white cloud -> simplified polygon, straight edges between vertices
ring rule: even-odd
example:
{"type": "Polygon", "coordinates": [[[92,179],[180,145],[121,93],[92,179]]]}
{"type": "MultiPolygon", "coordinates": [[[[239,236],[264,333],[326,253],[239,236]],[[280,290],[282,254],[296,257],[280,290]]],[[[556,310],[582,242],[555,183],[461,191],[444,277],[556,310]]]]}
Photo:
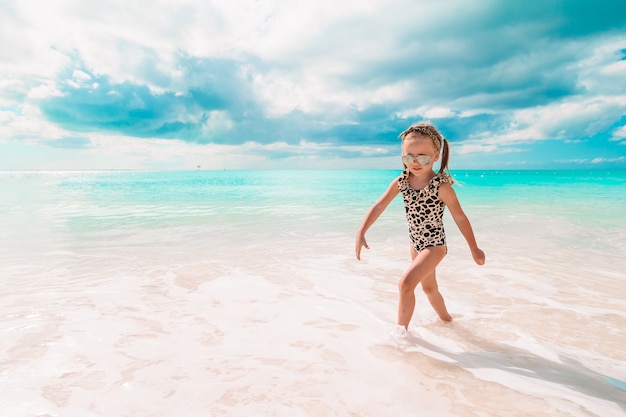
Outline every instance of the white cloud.
{"type": "Polygon", "coordinates": [[[477,142],[471,143],[462,143],[454,146],[454,152],[461,155],[465,154],[484,153],[491,153],[495,152],[498,148],[498,146],[494,144],[488,144],[477,142]]]}
{"type": "Polygon", "coordinates": [[[461,155],[480,154],[502,154],[522,152],[522,150],[513,146],[503,145],[494,141],[480,140],[473,140],[468,142],[454,143],[452,153],[461,155]]]}
{"type": "Polygon", "coordinates": [[[623,48],[626,43],[626,35],[621,34],[608,38],[604,38],[590,41],[586,49],[590,51],[589,56],[577,63],[581,85],[585,87],[587,91],[606,96],[618,96],[626,94],[626,83],[623,82],[626,77],[626,62],[620,55],[623,48]]]}
{"type": "Polygon", "coordinates": [[[4,106],[8,107],[16,105],[19,105],[27,89],[23,80],[13,79],[9,79],[5,80],[0,80],[0,106],[4,106]]]}
{"type": "Polygon", "coordinates": [[[423,105],[416,108],[407,110],[401,112],[397,112],[396,116],[403,119],[420,118],[433,119],[454,117],[457,114],[449,108],[440,106],[423,105]]]}
{"type": "MultiPolygon", "coordinates": [[[[325,29],[347,18],[354,19],[360,15],[372,16],[386,3],[381,0],[366,2],[322,0],[314,2],[303,0],[282,0],[266,1],[242,0],[227,2],[219,0],[200,2],[192,0],[156,0],[144,1],[110,0],[93,3],[80,0],[61,0],[50,2],[35,0],[22,0],[13,4],[15,15],[3,18],[6,40],[3,55],[22,69],[32,64],[31,73],[54,75],[68,60],[63,56],[78,53],[87,66],[100,74],[107,74],[114,82],[132,81],[141,82],[141,71],[147,60],[157,65],[160,72],[169,73],[175,56],[180,50],[193,56],[240,58],[246,55],[258,56],[263,59],[285,61],[304,46],[313,43],[325,29]]],[[[330,50],[333,45],[325,45],[330,50]]]]}
{"type": "Polygon", "coordinates": [[[622,156],[621,157],[613,158],[606,158],[600,157],[594,158],[591,162],[592,164],[611,163],[621,162],[622,163],[626,161],[626,157],[622,156]]]}
{"type": "Polygon", "coordinates": [[[511,118],[512,122],[507,126],[505,131],[496,135],[486,132],[481,135],[488,136],[482,139],[488,142],[494,140],[502,143],[525,143],[539,140],[552,139],[563,139],[587,137],[606,130],[617,120],[621,117],[626,107],[626,96],[597,96],[574,101],[555,102],[548,105],[518,110],[512,113],[511,118]]]}
{"type": "Polygon", "coordinates": [[[79,70],[74,70],[72,74],[72,76],[76,82],[81,83],[91,80],[91,76],[83,71],[79,70]]]}
{"type": "Polygon", "coordinates": [[[28,98],[37,100],[52,97],[58,97],[63,96],[63,94],[55,83],[51,82],[47,82],[36,86],[32,88],[28,91],[28,98]]]}
{"type": "Polygon", "coordinates": [[[0,111],[0,125],[2,128],[4,138],[11,139],[50,140],[59,139],[71,135],[71,133],[63,129],[52,123],[48,122],[41,117],[41,113],[38,107],[28,104],[21,107],[21,111],[19,113],[12,111],[0,111]]]}
{"type": "Polygon", "coordinates": [[[273,117],[284,115],[296,110],[306,113],[325,113],[330,115],[344,112],[348,109],[361,110],[375,104],[394,102],[405,98],[409,82],[403,80],[398,82],[371,88],[359,86],[342,86],[335,82],[328,70],[320,69],[319,71],[309,70],[302,72],[289,73],[280,71],[271,71],[266,74],[255,74],[253,82],[255,94],[264,104],[269,115],[273,117]]]}
{"type": "MultiPolygon", "coordinates": [[[[10,60],[18,71],[33,64],[30,73],[39,78],[51,80],[75,58],[97,76],[106,75],[112,83],[131,82],[146,85],[154,92],[163,92],[163,88],[185,92],[185,73],[176,68],[178,54],[182,53],[197,57],[227,58],[244,61],[252,56],[276,65],[275,69],[254,73],[255,85],[260,87],[260,97],[265,99],[275,116],[297,109],[307,112],[323,111],[327,107],[355,106],[360,109],[372,104],[401,99],[406,95],[406,82],[402,80],[391,84],[348,89],[333,78],[351,75],[359,64],[377,62],[394,51],[395,39],[387,34],[397,31],[393,25],[400,20],[385,1],[379,0],[366,2],[323,0],[312,2],[304,0],[243,1],[225,2],[218,0],[205,2],[156,0],[151,2],[115,0],[92,3],[79,0],[61,0],[53,2],[25,0],[15,3],[16,18],[8,25],[22,41],[13,49],[14,55],[10,60]],[[158,73],[167,85],[161,85],[156,79],[158,73]]],[[[68,83],[76,88],[88,80],[89,74],[77,67],[68,83]]],[[[396,2],[395,7],[407,7],[405,13],[418,13],[412,3],[396,2]]],[[[440,8],[423,5],[421,12],[436,13],[440,8]]]]}
{"type": "Polygon", "coordinates": [[[626,125],[620,127],[615,129],[612,131],[612,135],[610,139],[612,141],[618,141],[623,144],[626,144],[626,125]]]}
{"type": "Polygon", "coordinates": [[[211,135],[218,133],[218,134],[229,130],[233,128],[234,123],[230,118],[227,112],[221,111],[213,111],[209,113],[208,117],[202,126],[202,130],[204,134],[211,135]]]}

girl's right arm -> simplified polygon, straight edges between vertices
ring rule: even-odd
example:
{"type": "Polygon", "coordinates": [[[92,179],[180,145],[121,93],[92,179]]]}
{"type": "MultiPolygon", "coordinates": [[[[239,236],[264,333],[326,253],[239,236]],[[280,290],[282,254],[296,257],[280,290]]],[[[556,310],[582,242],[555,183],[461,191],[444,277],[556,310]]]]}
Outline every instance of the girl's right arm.
{"type": "Polygon", "coordinates": [[[365,234],[367,231],[374,223],[384,211],[390,203],[399,193],[398,178],[395,178],[391,183],[388,188],[373,206],[368,210],[362,223],[357,232],[356,239],[355,250],[357,259],[360,260],[360,256],[362,247],[369,248],[365,238],[365,234]]]}

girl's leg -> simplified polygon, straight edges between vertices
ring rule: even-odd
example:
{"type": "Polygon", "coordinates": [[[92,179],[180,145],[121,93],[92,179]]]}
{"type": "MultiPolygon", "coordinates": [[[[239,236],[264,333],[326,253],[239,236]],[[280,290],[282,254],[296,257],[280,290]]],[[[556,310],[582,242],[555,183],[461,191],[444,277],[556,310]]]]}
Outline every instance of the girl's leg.
{"type": "Polygon", "coordinates": [[[413,315],[415,304],[415,288],[421,281],[433,273],[436,267],[446,254],[446,247],[429,247],[416,254],[412,249],[412,254],[413,260],[410,266],[400,280],[398,284],[399,288],[398,323],[408,329],[408,325],[413,315]]]}
{"type": "Polygon", "coordinates": [[[444,300],[438,289],[438,285],[436,279],[436,272],[434,269],[431,274],[426,277],[422,279],[421,283],[423,292],[426,294],[431,305],[435,311],[442,320],[447,322],[452,321],[452,317],[448,312],[446,308],[444,300]]]}

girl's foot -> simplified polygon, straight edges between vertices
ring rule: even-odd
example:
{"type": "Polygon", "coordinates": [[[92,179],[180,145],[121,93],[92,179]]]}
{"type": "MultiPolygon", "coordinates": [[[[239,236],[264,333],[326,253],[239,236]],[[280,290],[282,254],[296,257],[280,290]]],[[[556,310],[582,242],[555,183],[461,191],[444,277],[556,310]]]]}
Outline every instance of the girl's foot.
{"type": "Polygon", "coordinates": [[[450,322],[454,319],[453,318],[451,315],[447,314],[443,316],[440,316],[440,319],[445,322],[450,322]]]}

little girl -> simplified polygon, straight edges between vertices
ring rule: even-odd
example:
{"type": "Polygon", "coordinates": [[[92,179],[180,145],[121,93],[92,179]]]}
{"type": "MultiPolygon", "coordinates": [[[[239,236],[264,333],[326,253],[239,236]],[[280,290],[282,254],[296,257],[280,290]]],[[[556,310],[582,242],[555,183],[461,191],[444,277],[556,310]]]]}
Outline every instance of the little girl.
{"type": "Polygon", "coordinates": [[[477,245],[470,222],[463,211],[452,186],[453,179],[445,173],[448,163],[448,143],[431,124],[419,123],[410,127],[401,134],[402,144],[402,160],[405,170],[399,177],[393,180],[388,188],[374,205],[368,211],[356,235],[356,257],[359,261],[362,247],[369,248],[364,235],[390,203],[398,194],[402,193],[409,230],[412,263],[400,279],[399,284],[399,300],[397,324],[407,330],[415,308],[415,288],[421,282],[423,290],[432,306],[440,318],[447,322],[452,320],[439,291],[436,279],[436,268],[447,253],[445,234],[442,219],[445,206],[449,208],[451,215],[468,243],[474,261],[479,265],[483,265],[485,261],[485,254],[477,245]],[[433,172],[433,163],[439,159],[441,150],[442,159],[438,173],[433,172]]]}

